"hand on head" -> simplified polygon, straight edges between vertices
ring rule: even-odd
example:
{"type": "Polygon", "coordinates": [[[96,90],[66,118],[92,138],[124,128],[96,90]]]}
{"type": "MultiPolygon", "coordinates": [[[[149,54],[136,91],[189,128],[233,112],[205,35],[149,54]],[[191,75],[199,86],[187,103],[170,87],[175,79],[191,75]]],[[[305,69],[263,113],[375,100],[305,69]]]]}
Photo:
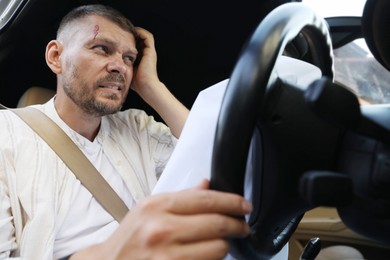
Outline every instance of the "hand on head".
{"type": "Polygon", "coordinates": [[[134,68],[133,80],[130,87],[140,95],[143,96],[143,92],[142,92],[145,88],[155,86],[159,81],[157,70],[157,55],[154,44],[154,38],[152,34],[148,31],[140,27],[136,27],[138,35],[137,47],[138,51],[137,64],[134,68]]]}

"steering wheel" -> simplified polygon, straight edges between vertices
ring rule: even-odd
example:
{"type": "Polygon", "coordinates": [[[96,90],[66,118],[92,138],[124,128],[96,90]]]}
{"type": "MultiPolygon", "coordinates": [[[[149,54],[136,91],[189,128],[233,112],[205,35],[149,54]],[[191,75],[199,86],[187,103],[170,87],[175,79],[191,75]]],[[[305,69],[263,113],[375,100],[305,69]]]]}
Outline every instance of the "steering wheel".
{"type": "MultiPolygon", "coordinates": [[[[299,100],[295,104],[301,103],[302,96],[292,87],[285,86],[282,81],[275,76],[274,67],[277,60],[282,54],[287,44],[297,37],[304,37],[308,44],[312,63],[321,69],[323,76],[333,79],[333,59],[331,41],[326,22],[311,9],[301,3],[287,3],[278,7],[268,14],[256,29],[244,47],[231,75],[222,103],[221,110],[218,119],[212,161],[211,188],[244,195],[244,182],[249,148],[252,147],[253,180],[252,197],[254,209],[248,220],[252,233],[245,239],[231,239],[231,254],[239,259],[269,259],[280,251],[288,241],[306,211],[312,207],[299,196],[298,186],[299,178],[306,169],[301,167],[299,162],[314,160],[313,164],[324,166],[329,163],[323,159],[310,158],[310,154],[315,152],[313,147],[325,145],[333,136],[338,134],[324,124],[317,121],[311,126],[300,126],[299,118],[306,115],[296,114],[297,122],[285,125],[287,128],[292,127],[291,131],[301,131],[295,126],[304,127],[324,134],[324,140],[301,138],[310,144],[308,149],[297,140],[288,140],[292,147],[286,147],[276,127],[282,118],[275,116],[275,106],[283,107],[282,104],[277,105],[273,102],[280,102],[282,93],[290,92],[293,97],[285,107],[289,106],[288,110],[295,110],[293,99],[299,100]],[[294,148],[298,150],[293,152],[297,157],[288,158],[294,148]]],[[[328,155],[335,150],[330,149],[328,155]]]]}

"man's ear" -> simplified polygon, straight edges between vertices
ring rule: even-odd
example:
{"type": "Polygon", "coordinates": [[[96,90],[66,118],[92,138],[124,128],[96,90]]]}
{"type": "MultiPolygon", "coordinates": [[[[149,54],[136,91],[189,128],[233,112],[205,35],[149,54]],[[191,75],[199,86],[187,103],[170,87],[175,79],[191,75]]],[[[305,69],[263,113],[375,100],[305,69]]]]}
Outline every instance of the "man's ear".
{"type": "Polygon", "coordinates": [[[60,42],[56,40],[52,40],[47,44],[46,49],[45,56],[47,65],[49,66],[52,71],[56,74],[60,74],[62,70],[62,68],[60,58],[63,48],[63,46],[60,42]]]}

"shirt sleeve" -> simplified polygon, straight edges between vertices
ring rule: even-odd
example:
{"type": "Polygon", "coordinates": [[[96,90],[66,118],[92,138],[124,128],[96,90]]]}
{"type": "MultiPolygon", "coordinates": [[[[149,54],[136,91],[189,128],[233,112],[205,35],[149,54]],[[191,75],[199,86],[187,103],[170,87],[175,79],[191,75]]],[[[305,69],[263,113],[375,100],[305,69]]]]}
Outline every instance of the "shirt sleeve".
{"type": "MultiPolygon", "coordinates": [[[[156,121],[153,116],[148,115],[145,111],[137,109],[129,109],[104,118],[102,121],[101,133],[104,137],[108,135],[109,142],[104,142],[107,155],[115,166],[122,160],[126,160],[121,162],[122,166],[128,165],[127,171],[131,171],[135,175],[137,180],[140,184],[145,194],[149,194],[165,167],[176,145],[177,141],[168,126],[161,122],[156,121]]],[[[128,172],[123,175],[131,175],[128,172]]]]}
{"type": "Polygon", "coordinates": [[[155,166],[155,171],[158,179],[159,178],[165,167],[177,143],[177,139],[172,133],[168,126],[163,123],[155,121],[154,117],[150,116],[145,113],[141,113],[145,121],[145,125],[147,129],[147,136],[149,147],[149,151],[154,162],[155,166]]]}

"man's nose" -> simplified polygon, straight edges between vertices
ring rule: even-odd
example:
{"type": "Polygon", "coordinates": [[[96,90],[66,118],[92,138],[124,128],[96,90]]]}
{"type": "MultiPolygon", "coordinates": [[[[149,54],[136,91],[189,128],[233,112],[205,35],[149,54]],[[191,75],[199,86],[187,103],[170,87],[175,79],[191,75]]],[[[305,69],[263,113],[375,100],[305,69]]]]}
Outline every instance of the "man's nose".
{"type": "Polygon", "coordinates": [[[127,67],[122,58],[123,57],[119,57],[115,56],[116,57],[112,57],[108,63],[107,68],[109,72],[114,72],[119,73],[123,75],[124,75],[127,69],[127,67]]]}

